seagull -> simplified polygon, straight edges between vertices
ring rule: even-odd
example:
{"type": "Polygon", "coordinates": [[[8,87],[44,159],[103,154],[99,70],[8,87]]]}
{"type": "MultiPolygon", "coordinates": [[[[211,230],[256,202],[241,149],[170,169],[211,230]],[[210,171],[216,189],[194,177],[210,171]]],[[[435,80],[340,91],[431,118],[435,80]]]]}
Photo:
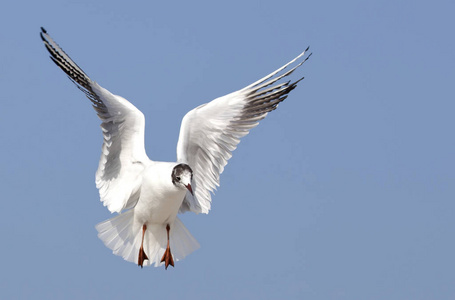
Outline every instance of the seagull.
{"type": "Polygon", "coordinates": [[[310,57],[311,53],[305,56],[309,47],[294,59],[275,71],[244,88],[201,105],[188,112],[182,120],[177,147],[177,162],[162,162],[150,160],[145,151],[144,141],[145,119],[143,113],[123,97],[113,94],[93,80],[77,65],[49,35],[45,29],[41,27],[40,36],[52,60],[87,97],[101,120],[103,139],[102,151],[96,175],[96,186],[99,191],[100,199],[110,212],[118,214],[114,217],[96,225],[98,236],[113,253],[141,267],[151,265],[168,267],[200,247],[200,245],[176,215],[188,211],[207,214],[211,208],[211,195],[219,184],[220,176],[241,139],[284,100],[303,78],[293,81],[282,80],[290,75],[310,57]]]}

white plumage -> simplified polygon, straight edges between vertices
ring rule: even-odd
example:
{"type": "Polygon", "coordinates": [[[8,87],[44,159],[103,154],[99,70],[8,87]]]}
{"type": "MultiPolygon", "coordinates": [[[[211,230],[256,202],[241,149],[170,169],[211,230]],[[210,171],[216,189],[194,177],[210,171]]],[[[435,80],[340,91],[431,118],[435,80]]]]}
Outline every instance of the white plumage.
{"type": "Polygon", "coordinates": [[[113,253],[140,265],[154,265],[170,264],[163,259],[169,245],[173,249],[168,259],[181,259],[199,247],[198,243],[177,217],[178,212],[208,213],[211,207],[211,194],[219,184],[220,176],[241,139],[284,100],[302,78],[294,82],[280,80],[289,75],[306,61],[311,54],[304,58],[305,51],[287,64],[256,82],[242,89],[197,107],[186,114],[182,121],[177,148],[177,162],[156,162],[149,159],[144,149],[144,135],[145,119],[143,114],[133,105],[125,99],[111,93],[90,79],[82,70],[52,39],[43,28],[41,37],[53,60],[91,101],[102,122],[101,126],[104,138],[101,157],[96,175],[96,185],[99,190],[101,202],[112,212],[120,214],[97,225],[98,236],[113,253]],[[282,71],[292,64],[296,65],[287,72],[282,71]],[[142,248],[147,259],[141,259],[142,248]]]}

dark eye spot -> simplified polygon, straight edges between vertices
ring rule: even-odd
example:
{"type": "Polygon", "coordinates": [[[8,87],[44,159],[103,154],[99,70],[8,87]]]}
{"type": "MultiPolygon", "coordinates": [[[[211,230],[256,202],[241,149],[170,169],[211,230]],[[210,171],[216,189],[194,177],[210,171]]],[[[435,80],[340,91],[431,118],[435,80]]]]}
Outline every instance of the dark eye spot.
{"type": "Polygon", "coordinates": [[[179,182],[181,180],[180,176],[177,176],[176,178],[179,182]]]}

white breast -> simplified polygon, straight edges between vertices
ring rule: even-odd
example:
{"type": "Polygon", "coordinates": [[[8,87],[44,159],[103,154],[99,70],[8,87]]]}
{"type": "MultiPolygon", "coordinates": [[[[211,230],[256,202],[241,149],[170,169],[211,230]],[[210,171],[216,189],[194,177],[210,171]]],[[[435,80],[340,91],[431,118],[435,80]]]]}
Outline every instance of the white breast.
{"type": "Polygon", "coordinates": [[[135,211],[135,219],[141,224],[147,223],[148,224],[158,224],[173,223],[187,191],[177,187],[172,183],[171,174],[176,163],[158,162],[152,162],[144,172],[140,198],[134,209],[135,211]]]}

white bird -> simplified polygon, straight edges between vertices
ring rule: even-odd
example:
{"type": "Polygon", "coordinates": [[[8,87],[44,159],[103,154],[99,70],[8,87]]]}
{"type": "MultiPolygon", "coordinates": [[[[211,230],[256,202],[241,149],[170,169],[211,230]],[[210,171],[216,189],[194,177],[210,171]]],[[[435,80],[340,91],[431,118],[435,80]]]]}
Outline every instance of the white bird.
{"type": "Polygon", "coordinates": [[[101,127],[104,139],[101,156],[96,176],[96,186],[99,190],[100,199],[111,212],[120,214],[97,225],[98,236],[113,253],[142,267],[154,264],[158,266],[165,264],[165,268],[199,248],[199,244],[176,215],[188,211],[207,214],[211,207],[211,194],[219,184],[220,175],[241,139],[284,100],[303,77],[293,82],[280,80],[288,76],[306,61],[311,54],[304,58],[307,49],[287,64],[263,78],[244,88],[197,107],[186,114],[182,120],[177,148],[177,162],[159,162],[150,160],[146,154],[144,144],[145,117],[137,108],[124,98],[111,93],[89,78],[86,74],[57,44],[47,33],[45,29],[41,28],[41,37],[54,62],[67,74],[69,78],[92,102],[93,106],[102,122],[101,127]],[[285,73],[283,70],[292,64],[296,65],[285,73]]]}

